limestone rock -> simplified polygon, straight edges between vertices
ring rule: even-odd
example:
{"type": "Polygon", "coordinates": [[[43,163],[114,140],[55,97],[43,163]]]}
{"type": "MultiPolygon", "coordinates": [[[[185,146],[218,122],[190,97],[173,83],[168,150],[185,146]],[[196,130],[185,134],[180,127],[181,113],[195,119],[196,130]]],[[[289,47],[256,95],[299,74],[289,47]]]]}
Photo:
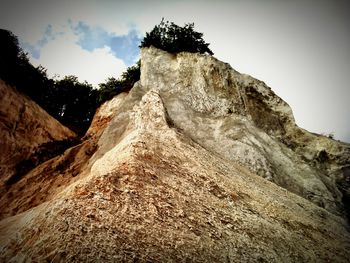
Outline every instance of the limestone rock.
{"type": "Polygon", "coordinates": [[[16,215],[16,202],[11,203],[13,209],[0,222],[0,261],[101,262],[347,262],[350,257],[350,244],[349,227],[342,211],[341,193],[336,184],[335,173],[339,176],[348,163],[348,145],[310,134],[296,126],[289,106],[272,92],[264,83],[235,71],[225,64],[210,56],[184,53],[174,55],[152,48],[142,50],[141,79],[127,95],[121,95],[105,104],[97,113],[86,141],[36,168],[13,186],[21,185],[26,190],[26,181],[35,180],[41,184],[53,184],[55,192],[32,192],[38,199],[34,206],[22,206],[16,215]],[[58,169],[60,176],[47,176],[46,171],[58,164],[60,157],[71,162],[58,169]],[[73,180],[69,173],[74,168],[77,173],[73,180]],[[323,150],[327,151],[327,161],[324,153],[318,154],[323,150]]]}
{"type": "Polygon", "coordinates": [[[350,179],[346,172],[350,165],[350,145],[337,142],[324,136],[314,135],[296,126],[291,108],[268,87],[261,81],[255,79],[248,75],[241,74],[231,68],[228,64],[221,62],[210,56],[187,53],[172,55],[157,49],[150,48],[142,50],[142,64],[141,85],[146,89],[154,89],[159,90],[170,118],[175,126],[200,145],[226,159],[232,160],[242,164],[253,172],[297,194],[334,213],[343,213],[342,194],[336,184],[350,179]],[[322,151],[327,156],[327,160],[316,159],[322,151]]]}
{"type": "Polygon", "coordinates": [[[116,96],[106,103],[102,105],[97,109],[91,124],[87,132],[86,133],[86,137],[89,137],[102,133],[103,131],[107,126],[113,117],[116,115],[121,103],[122,103],[124,99],[127,95],[127,93],[121,93],[116,96]]]}

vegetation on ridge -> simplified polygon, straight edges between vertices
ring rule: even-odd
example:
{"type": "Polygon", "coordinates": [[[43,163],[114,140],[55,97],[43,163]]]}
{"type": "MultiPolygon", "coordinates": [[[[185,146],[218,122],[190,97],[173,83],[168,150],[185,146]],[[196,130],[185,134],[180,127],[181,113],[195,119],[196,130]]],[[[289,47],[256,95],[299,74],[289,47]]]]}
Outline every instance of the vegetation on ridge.
{"type": "Polygon", "coordinates": [[[156,25],[149,33],[147,32],[144,38],[141,43],[140,48],[154,46],[154,47],[162,49],[171,53],[176,53],[184,51],[194,53],[207,53],[213,56],[213,52],[209,48],[209,43],[206,43],[203,39],[203,33],[196,32],[194,29],[194,23],[189,23],[182,27],[177,25],[172,22],[167,21],[165,22],[163,18],[159,25],[156,25]]]}
{"type": "Polygon", "coordinates": [[[129,91],[133,86],[140,78],[140,74],[141,60],[139,60],[134,66],[128,67],[126,71],[122,74],[121,78],[117,79],[113,77],[107,79],[105,83],[103,83],[99,84],[98,103],[99,105],[106,101],[110,100],[111,99],[115,96],[122,92],[129,91]]]}
{"type": "Polygon", "coordinates": [[[76,76],[66,76],[61,79],[52,79],[47,76],[46,69],[41,66],[35,67],[30,63],[27,54],[20,48],[17,37],[9,31],[0,29],[0,78],[7,83],[14,86],[20,91],[27,95],[42,107],[51,115],[65,125],[80,135],[84,135],[86,131],[89,127],[97,107],[121,92],[130,90],[134,84],[140,77],[140,62],[126,70],[119,79],[109,78],[106,82],[99,85],[99,89],[94,89],[90,83],[84,82],[80,82],[76,76]]]}
{"type": "MultiPolygon", "coordinates": [[[[80,82],[76,76],[66,76],[61,79],[52,79],[47,76],[46,70],[43,66],[35,67],[29,62],[28,55],[20,47],[17,37],[9,31],[0,29],[0,78],[9,84],[14,86],[20,91],[26,94],[43,108],[51,115],[65,125],[80,135],[84,135],[90,124],[97,108],[104,102],[111,99],[115,96],[122,92],[129,91],[140,78],[140,71],[141,61],[139,60],[135,65],[130,67],[117,79],[113,77],[108,78],[105,83],[99,84],[99,89],[95,89],[92,85],[87,82],[80,82]]],[[[153,46],[172,53],[182,52],[183,51],[195,53],[205,53],[213,55],[213,52],[208,48],[209,44],[203,40],[203,34],[195,31],[193,22],[181,27],[163,20],[150,31],[146,34],[139,47],[146,47],[153,46]]]]}

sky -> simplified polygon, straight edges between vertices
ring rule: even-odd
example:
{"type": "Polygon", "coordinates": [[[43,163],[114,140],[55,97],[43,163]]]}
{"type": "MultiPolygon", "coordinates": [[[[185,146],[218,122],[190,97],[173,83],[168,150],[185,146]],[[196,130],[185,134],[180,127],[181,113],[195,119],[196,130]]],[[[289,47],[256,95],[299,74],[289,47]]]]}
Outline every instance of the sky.
{"type": "Polygon", "coordinates": [[[50,77],[58,76],[75,75],[82,81],[86,80],[95,86],[105,81],[109,77],[117,77],[128,67],[139,59],[139,44],[145,33],[149,31],[164,18],[179,25],[194,21],[196,31],[204,33],[204,40],[209,43],[215,57],[230,64],[237,71],[248,74],[265,82],[278,95],[291,106],[297,124],[308,131],[325,134],[332,134],[339,140],[350,142],[350,17],[349,13],[350,7],[346,0],[229,0],[204,1],[186,0],[134,0],[123,1],[101,0],[68,1],[34,0],[13,0],[1,4],[0,13],[0,27],[11,31],[18,36],[22,47],[27,51],[33,64],[45,66],[50,77]]]}

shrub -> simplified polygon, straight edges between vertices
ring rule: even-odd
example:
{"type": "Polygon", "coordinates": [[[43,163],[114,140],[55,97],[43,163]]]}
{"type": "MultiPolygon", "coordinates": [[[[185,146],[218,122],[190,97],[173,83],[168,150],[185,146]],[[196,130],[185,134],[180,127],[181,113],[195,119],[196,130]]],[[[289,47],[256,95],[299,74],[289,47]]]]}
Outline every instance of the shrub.
{"type": "Polygon", "coordinates": [[[209,43],[206,43],[203,39],[203,33],[196,32],[194,29],[194,23],[189,23],[182,27],[177,25],[172,22],[167,21],[165,22],[163,18],[159,25],[157,25],[153,28],[151,32],[147,32],[144,38],[141,43],[140,48],[154,46],[154,47],[162,49],[171,53],[176,53],[184,51],[194,53],[206,53],[212,55],[214,54],[209,48],[209,43]]]}
{"type": "Polygon", "coordinates": [[[46,94],[51,87],[52,87],[53,81],[48,78],[46,73],[46,69],[40,66],[39,67],[35,67],[30,63],[26,53],[20,48],[17,37],[9,31],[0,29],[0,78],[8,84],[16,86],[16,88],[29,96],[39,104],[45,104],[45,100],[46,94]]]}
{"type": "Polygon", "coordinates": [[[50,112],[54,117],[80,135],[83,135],[88,128],[95,112],[97,105],[97,90],[92,87],[91,85],[86,82],[79,82],[76,76],[67,76],[62,79],[55,81],[54,88],[50,97],[50,101],[53,109],[50,112]]]}
{"type": "Polygon", "coordinates": [[[136,65],[128,67],[126,71],[122,73],[121,78],[117,79],[113,78],[108,78],[106,82],[104,83],[99,84],[98,97],[98,103],[99,105],[106,101],[111,99],[115,96],[122,92],[128,92],[133,86],[140,78],[140,68],[141,64],[140,59],[136,64],[136,65]]]}

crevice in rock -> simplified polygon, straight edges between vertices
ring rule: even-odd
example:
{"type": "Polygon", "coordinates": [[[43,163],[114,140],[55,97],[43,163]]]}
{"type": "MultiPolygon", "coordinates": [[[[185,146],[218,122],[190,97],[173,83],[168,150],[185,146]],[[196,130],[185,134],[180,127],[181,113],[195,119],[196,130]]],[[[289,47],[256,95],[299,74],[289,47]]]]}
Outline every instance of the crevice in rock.
{"type": "Polygon", "coordinates": [[[64,153],[64,151],[80,143],[80,139],[64,139],[66,140],[52,141],[43,144],[38,147],[32,155],[18,163],[15,168],[15,173],[6,181],[6,185],[9,186],[14,184],[20,180],[23,176],[42,163],[46,161],[64,153]]]}

